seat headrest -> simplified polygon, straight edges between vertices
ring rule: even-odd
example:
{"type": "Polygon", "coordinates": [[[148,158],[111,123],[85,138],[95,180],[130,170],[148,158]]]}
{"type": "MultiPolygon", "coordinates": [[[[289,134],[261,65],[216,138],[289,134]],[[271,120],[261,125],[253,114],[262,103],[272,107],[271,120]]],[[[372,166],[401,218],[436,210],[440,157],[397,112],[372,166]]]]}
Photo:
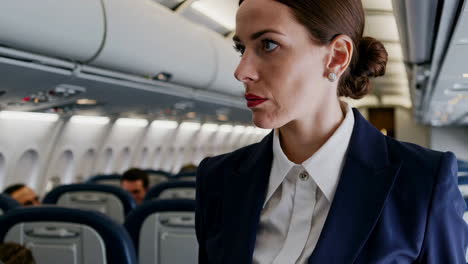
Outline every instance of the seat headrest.
{"type": "Polygon", "coordinates": [[[18,202],[9,196],[5,194],[0,194],[0,209],[2,209],[2,211],[7,212],[7,211],[21,206],[18,202]]]}
{"type": "Polygon", "coordinates": [[[136,207],[136,203],[130,194],[124,190],[119,187],[107,185],[91,184],[72,184],[68,185],[64,185],[56,187],[45,196],[43,203],[48,204],[56,204],[60,197],[64,194],[69,192],[82,191],[92,191],[109,193],[114,195],[119,198],[122,203],[124,207],[125,215],[126,215],[136,207]]]}
{"type": "Polygon", "coordinates": [[[143,224],[147,217],[155,213],[162,212],[195,212],[195,200],[179,199],[177,200],[158,200],[146,201],[129,214],[126,219],[124,225],[131,237],[136,248],[138,248],[139,240],[140,230],[143,224]]]}
{"type": "Polygon", "coordinates": [[[0,241],[3,241],[6,235],[11,228],[18,223],[33,222],[42,222],[49,221],[62,222],[86,225],[94,229],[100,235],[104,242],[106,250],[106,256],[108,263],[117,264],[132,264],[136,263],[136,253],[128,233],[122,226],[116,223],[108,217],[98,212],[52,206],[37,206],[35,207],[27,207],[15,209],[8,212],[0,218],[0,241]]]}
{"type": "Polygon", "coordinates": [[[159,197],[162,192],[168,189],[177,188],[196,188],[196,183],[193,181],[177,181],[175,182],[167,182],[161,183],[150,188],[145,196],[144,200],[151,200],[155,198],[159,197]]]}

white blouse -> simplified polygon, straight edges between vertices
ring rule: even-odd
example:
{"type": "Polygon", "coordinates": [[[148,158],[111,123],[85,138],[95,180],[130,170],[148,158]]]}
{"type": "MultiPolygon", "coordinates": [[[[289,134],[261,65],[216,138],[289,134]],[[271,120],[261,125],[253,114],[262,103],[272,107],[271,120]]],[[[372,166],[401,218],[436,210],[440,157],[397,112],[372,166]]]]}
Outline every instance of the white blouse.
{"type": "Polygon", "coordinates": [[[266,200],[261,214],[260,221],[253,258],[253,264],[269,264],[306,263],[316,245],[332,203],[344,163],[346,153],[354,126],[354,119],[353,112],[350,106],[346,105],[346,116],[342,123],[335,132],[317,152],[301,164],[295,164],[287,158],[281,148],[278,131],[274,130],[273,149],[273,161],[266,200]]]}

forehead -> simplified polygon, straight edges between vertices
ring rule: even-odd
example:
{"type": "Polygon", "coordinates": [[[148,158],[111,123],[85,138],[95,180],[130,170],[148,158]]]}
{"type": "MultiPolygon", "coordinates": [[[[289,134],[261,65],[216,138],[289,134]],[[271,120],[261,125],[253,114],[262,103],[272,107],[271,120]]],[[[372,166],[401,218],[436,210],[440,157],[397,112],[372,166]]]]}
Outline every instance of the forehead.
{"type": "Polygon", "coordinates": [[[28,187],[24,187],[18,190],[19,191],[14,192],[12,196],[17,199],[24,199],[31,198],[31,196],[35,196],[35,193],[28,187]]]}
{"type": "Polygon", "coordinates": [[[126,187],[127,188],[139,188],[143,186],[143,181],[141,180],[129,181],[126,180],[122,181],[122,186],[126,187]]]}
{"type": "Polygon", "coordinates": [[[287,32],[292,25],[290,24],[295,24],[294,27],[298,24],[295,19],[291,9],[287,6],[274,0],[245,0],[239,8],[236,17],[236,34],[240,36],[261,30],[267,29],[274,29],[283,32],[287,32]]]}

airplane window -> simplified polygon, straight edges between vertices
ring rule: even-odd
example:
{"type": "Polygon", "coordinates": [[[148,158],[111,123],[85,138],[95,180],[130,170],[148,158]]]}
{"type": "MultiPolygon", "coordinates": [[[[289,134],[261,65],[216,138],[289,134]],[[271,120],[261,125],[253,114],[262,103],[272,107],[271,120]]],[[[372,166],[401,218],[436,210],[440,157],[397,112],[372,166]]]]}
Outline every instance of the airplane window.
{"type": "Polygon", "coordinates": [[[67,184],[72,182],[73,181],[74,169],[74,159],[73,154],[71,150],[67,150],[62,153],[62,154],[58,161],[57,168],[57,177],[63,180],[61,181],[65,183],[67,184]]]}
{"type": "Polygon", "coordinates": [[[104,159],[103,168],[104,168],[103,172],[106,174],[112,173],[113,157],[113,151],[111,148],[107,148],[104,153],[104,159]]]}
{"type": "Polygon", "coordinates": [[[91,176],[93,172],[92,171],[95,158],[96,154],[94,149],[89,149],[84,155],[82,159],[81,165],[80,167],[82,171],[81,172],[81,178],[85,178],[80,180],[79,181],[78,176],[75,180],[78,182],[79,182],[91,176]]]}
{"type": "Polygon", "coordinates": [[[149,151],[147,147],[143,148],[140,164],[141,169],[142,168],[146,168],[148,167],[149,155],[149,151]]]}
{"type": "Polygon", "coordinates": [[[35,183],[37,179],[39,168],[39,155],[37,151],[33,150],[29,150],[22,154],[22,155],[18,161],[17,164],[14,177],[9,183],[13,183],[15,182],[22,183],[26,182],[31,183],[31,182],[35,183]]]}
{"type": "Polygon", "coordinates": [[[130,163],[130,149],[129,147],[125,147],[120,154],[120,156],[116,165],[117,166],[118,166],[116,171],[123,172],[129,169],[130,163]]]}

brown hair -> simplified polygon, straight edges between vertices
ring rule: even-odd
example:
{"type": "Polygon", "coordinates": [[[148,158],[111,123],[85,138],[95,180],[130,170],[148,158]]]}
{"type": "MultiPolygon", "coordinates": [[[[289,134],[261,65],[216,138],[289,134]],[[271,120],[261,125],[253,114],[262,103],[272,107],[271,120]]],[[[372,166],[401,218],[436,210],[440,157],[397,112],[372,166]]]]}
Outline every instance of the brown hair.
{"type": "Polygon", "coordinates": [[[34,264],[36,263],[30,250],[25,247],[18,244],[9,242],[10,243],[6,243],[0,244],[0,260],[4,262],[6,264],[34,264]]]}
{"type": "MultiPolygon", "coordinates": [[[[291,8],[297,20],[307,28],[315,41],[322,45],[327,45],[337,36],[343,34],[349,36],[352,40],[355,48],[354,49],[351,63],[340,79],[338,90],[338,96],[350,97],[354,99],[359,99],[365,96],[371,89],[369,77],[378,77],[385,74],[386,66],[388,55],[385,48],[381,42],[371,37],[363,37],[365,21],[365,15],[363,6],[361,0],[274,0],[291,8]]],[[[241,5],[244,0],[240,0],[238,5],[241,5]]]]}

